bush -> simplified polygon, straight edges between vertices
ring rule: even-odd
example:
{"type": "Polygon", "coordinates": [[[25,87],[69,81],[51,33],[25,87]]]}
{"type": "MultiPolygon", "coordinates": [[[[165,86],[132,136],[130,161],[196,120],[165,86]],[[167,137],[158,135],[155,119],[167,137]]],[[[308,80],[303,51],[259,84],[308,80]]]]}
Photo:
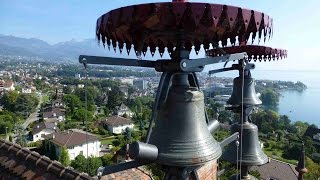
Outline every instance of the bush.
{"type": "Polygon", "coordinates": [[[108,135],[109,134],[107,130],[102,127],[98,127],[98,133],[101,135],[108,135]]]}

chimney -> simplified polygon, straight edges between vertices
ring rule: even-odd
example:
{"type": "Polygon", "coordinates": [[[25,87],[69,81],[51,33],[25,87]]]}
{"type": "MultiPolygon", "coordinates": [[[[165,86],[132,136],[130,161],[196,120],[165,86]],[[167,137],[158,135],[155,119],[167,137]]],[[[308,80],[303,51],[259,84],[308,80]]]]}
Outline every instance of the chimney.
{"type": "Polygon", "coordinates": [[[37,124],[37,128],[40,128],[39,124],[38,126],[37,124]]]}
{"type": "Polygon", "coordinates": [[[55,134],[53,134],[52,137],[52,139],[55,139],[55,134]]]}

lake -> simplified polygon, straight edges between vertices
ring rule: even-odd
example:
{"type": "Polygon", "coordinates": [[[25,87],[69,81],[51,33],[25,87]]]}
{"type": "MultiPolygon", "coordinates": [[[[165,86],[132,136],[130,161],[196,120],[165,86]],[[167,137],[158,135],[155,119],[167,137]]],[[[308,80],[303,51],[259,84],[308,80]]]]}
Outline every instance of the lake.
{"type": "MultiPolygon", "coordinates": [[[[300,81],[307,85],[309,88],[302,92],[292,91],[282,91],[278,107],[275,109],[282,115],[287,115],[293,121],[304,121],[310,124],[315,124],[320,128],[320,71],[290,71],[282,70],[284,71],[272,70],[256,70],[251,71],[253,78],[258,79],[278,80],[289,81],[294,81],[292,82],[300,81]]],[[[222,77],[220,76],[231,77],[235,77],[238,75],[235,73],[222,73],[216,76],[222,77]]]]}

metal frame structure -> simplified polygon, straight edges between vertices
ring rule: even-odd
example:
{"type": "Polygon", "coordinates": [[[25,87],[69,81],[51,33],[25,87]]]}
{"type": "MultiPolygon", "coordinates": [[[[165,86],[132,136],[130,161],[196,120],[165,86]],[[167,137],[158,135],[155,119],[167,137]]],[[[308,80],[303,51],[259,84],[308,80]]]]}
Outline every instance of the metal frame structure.
{"type": "MultiPolygon", "coordinates": [[[[146,140],[144,143],[136,142],[130,145],[129,155],[136,160],[106,168],[100,169],[101,175],[123,170],[154,162],[161,164],[166,172],[165,179],[189,179],[199,179],[196,172],[198,168],[207,162],[218,159],[221,154],[221,148],[240,138],[240,160],[236,157],[236,162],[242,162],[242,140],[244,124],[249,120],[253,105],[257,104],[257,99],[253,85],[246,85],[246,78],[250,80],[251,76],[250,70],[256,66],[247,62],[253,60],[273,60],[286,57],[288,51],[279,49],[273,49],[268,47],[247,45],[251,35],[252,42],[257,38],[258,40],[270,38],[273,34],[272,25],[273,21],[269,16],[263,13],[247,9],[225,5],[205,3],[193,3],[182,0],[173,0],[173,2],[142,4],[118,8],[103,15],[97,20],[96,33],[97,40],[102,42],[103,46],[112,47],[115,51],[119,49],[122,54],[124,47],[128,54],[133,48],[138,59],[115,58],[81,55],[78,60],[87,68],[87,64],[99,64],[153,68],[157,71],[162,73],[156,96],[146,140]],[[215,73],[232,70],[239,70],[240,83],[234,86],[234,92],[241,90],[240,94],[233,94],[233,101],[236,101],[231,108],[234,112],[241,114],[241,131],[234,134],[217,145],[215,141],[209,133],[215,130],[219,125],[218,121],[209,121],[203,103],[198,104],[203,98],[195,72],[201,72],[206,65],[225,62],[223,69],[213,70],[208,73],[215,73]],[[158,117],[167,118],[166,113],[174,113],[172,109],[163,109],[164,104],[173,99],[171,103],[180,107],[172,107],[181,112],[185,108],[192,118],[184,116],[169,116],[170,121],[178,119],[182,129],[188,126],[198,126],[191,133],[199,138],[196,142],[181,138],[176,140],[167,154],[163,153],[166,141],[157,142],[152,134],[154,125],[159,137],[159,132],[166,132],[158,128],[168,126],[160,123],[158,117]],[[153,57],[157,50],[162,57],[166,49],[172,59],[163,59],[154,61],[148,60],[141,60],[141,52],[144,56],[148,50],[153,57]],[[201,44],[207,54],[207,58],[190,59],[189,54],[193,47],[197,54],[201,48],[201,44]],[[191,147],[197,148],[203,144],[203,153],[207,153],[206,157],[190,151],[191,147]],[[225,66],[231,60],[240,62],[226,69],[225,66]],[[248,104],[246,100],[246,95],[256,98],[248,104]],[[191,112],[196,112],[199,118],[194,116],[191,112]],[[216,152],[208,152],[205,148],[216,152]],[[169,93],[176,93],[176,97],[169,93]],[[208,140],[203,140],[206,135],[208,140]],[[180,157],[184,160],[176,160],[180,157]],[[181,155],[177,156],[178,151],[181,155]],[[155,126],[160,124],[164,126],[155,126]]],[[[246,164],[240,171],[240,176],[236,175],[236,179],[241,178],[248,178],[248,169],[246,164]]],[[[167,132],[173,137],[172,132],[167,132]]],[[[176,131],[174,128],[169,131],[176,131]]],[[[190,135],[185,132],[185,136],[190,135]]]]}

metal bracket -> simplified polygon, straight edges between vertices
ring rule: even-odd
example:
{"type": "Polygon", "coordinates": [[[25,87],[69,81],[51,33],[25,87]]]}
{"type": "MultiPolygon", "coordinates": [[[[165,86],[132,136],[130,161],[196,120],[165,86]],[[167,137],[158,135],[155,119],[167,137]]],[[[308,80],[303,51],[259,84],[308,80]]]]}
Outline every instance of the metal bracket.
{"type": "Polygon", "coordinates": [[[251,63],[247,63],[243,64],[242,63],[240,64],[233,64],[231,67],[227,68],[218,69],[214,70],[210,70],[209,73],[209,74],[213,74],[217,73],[222,72],[233,70],[239,70],[239,71],[243,70],[244,67],[244,70],[248,70],[255,69],[255,64],[251,63]]]}
{"type": "Polygon", "coordinates": [[[221,56],[196,59],[183,59],[180,61],[175,61],[168,59],[163,60],[163,59],[155,61],[147,60],[142,60],[122,58],[107,57],[93,56],[79,55],[79,62],[84,64],[86,67],[86,64],[114,65],[123,66],[131,66],[138,67],[155,68],[157,71],[162,72],[201,72],[206,65],[218,63],[244,59],[248,55],[244,52],[242,53],[230,54],[221,56]]]}
{"type": "Polygon", "coordinates": [[[211,57],[196,59],[182,59],[180,63],[180,67],[182,71],[189,72],[201,72],[204,68],[205,65],[214,64],[223,62],[227,62],[231,61],[244,59],[247,55],[246,51],[242,53],[239,53],[223,55],[224,56],[211,57]]]}
{"type": "Polygon", "coordinates": [[[220,147],[223,148],[232,142],[238,139],[239,137],[239,132],[236,132],[230,136],[226,138],[222,141],[220,143],[220,147]]]}

